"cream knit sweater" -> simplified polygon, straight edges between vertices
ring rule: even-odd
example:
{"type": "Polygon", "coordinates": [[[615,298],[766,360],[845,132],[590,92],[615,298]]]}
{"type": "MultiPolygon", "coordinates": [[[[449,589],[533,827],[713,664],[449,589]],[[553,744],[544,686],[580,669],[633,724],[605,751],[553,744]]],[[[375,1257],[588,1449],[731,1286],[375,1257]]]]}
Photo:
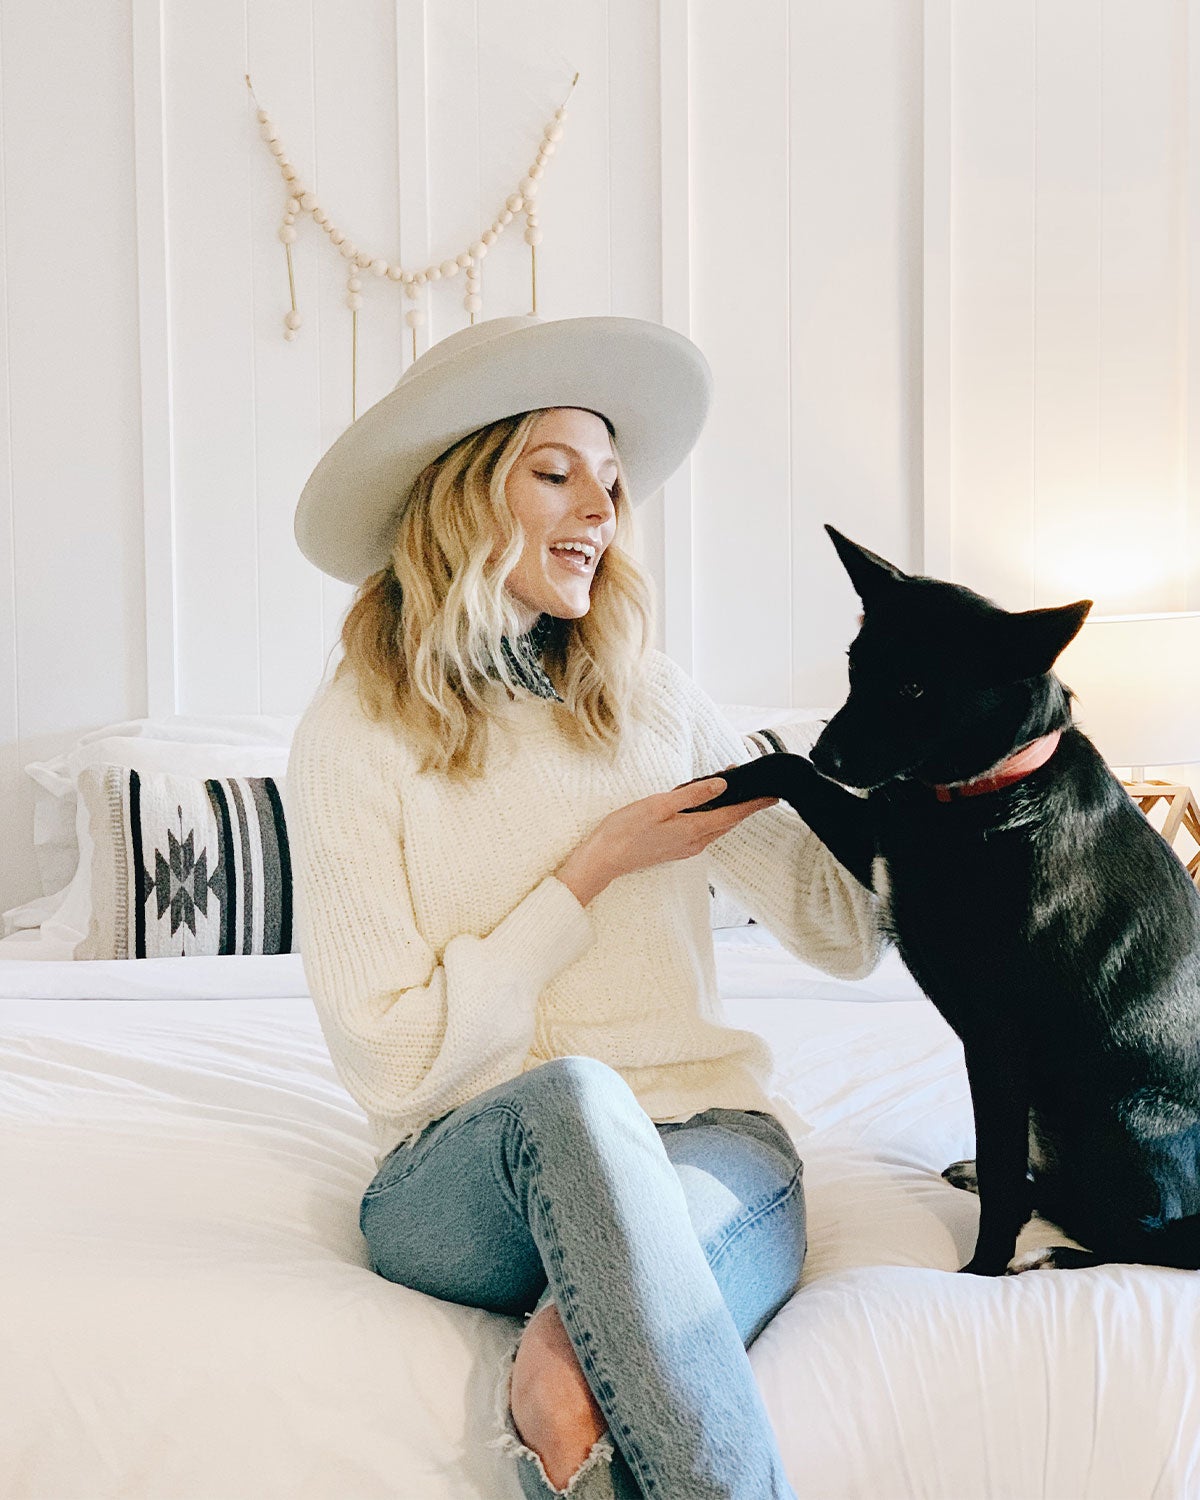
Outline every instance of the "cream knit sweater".
{"type": "Polygon", "coordinates": [[[650,725],[635,724],[614,763],[568,742],[547,700],[530,700],[515,730],[490,725],[486,776],[460,785],[437,773],[420,775],[400,734],[365,717],[348,677],[322,686],[297,727],[289,760],[286,797],[303,965],[336,1072],[368,1117],[377,1160],[457,1105],[554,1057],[589,1054],[618,1070],[653,1120],[681,1119],[712,1106],[790,1112],[767,1098],[773,1063],[769,1045],[755,1033],[725,1025],[717,985],[709,913],[709,881],[723,888],[800,958],[840,977],[860,978],[876,966],[881,946],[874,898],[839,865],[791,808],[782,802],[751,817],[696,856],[615,878],[586,908],[552,873],[611,810],[750,757],[744,740],[673,660],[655,651],[649,663],[656,705],[650,725]]]}

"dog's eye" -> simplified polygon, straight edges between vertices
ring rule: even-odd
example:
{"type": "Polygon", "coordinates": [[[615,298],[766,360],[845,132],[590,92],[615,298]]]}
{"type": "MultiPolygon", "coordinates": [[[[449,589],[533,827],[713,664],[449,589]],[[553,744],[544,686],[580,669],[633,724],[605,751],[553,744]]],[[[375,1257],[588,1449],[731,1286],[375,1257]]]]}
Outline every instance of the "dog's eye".
{"type": "Polygon", "coordinates": [[[922,696],[923,692],[923,688],[920,684],[913,682],[909,682],[902,685],[899,690],[901,695],[911,699],[916,699],[922,696]]]}

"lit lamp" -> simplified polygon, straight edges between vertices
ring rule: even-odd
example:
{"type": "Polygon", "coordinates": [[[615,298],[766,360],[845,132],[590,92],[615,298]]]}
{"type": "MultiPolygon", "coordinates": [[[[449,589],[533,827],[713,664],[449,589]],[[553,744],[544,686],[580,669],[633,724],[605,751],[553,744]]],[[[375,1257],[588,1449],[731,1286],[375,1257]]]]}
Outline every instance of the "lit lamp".
{"type": "Polygon", "coordinates": [[[1188,833],[1198,849],[1186,867],[1200,886],[1200,806],[1189,786],[1145,779],[1145,767],[1200,762],[1200,695],[1193,689],[1200,663],[1200,611],[1196,612],[1135,615],[1090,616],[1077,636],[1059,658],[1053,671],[1075,694],[1074,715],[1079,728],[1091,739],[1110,767],[1129,768],[1130,780],[1124,784],[1146,814],[1161,800],[1167,803],[1166,819],[1160,831],[1172,846],[1181,827],[1188,833]]]}

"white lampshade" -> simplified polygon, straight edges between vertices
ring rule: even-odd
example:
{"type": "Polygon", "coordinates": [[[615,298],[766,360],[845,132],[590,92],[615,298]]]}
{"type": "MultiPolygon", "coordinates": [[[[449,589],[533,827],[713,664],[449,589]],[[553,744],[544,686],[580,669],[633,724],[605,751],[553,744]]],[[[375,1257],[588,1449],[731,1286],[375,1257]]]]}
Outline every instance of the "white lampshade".
{"type": "Polygon", "coordinates": [[[1075,692],[1074,719],[1112,767],[1162,766],[1200,762],[1200,693],[1195,689],[1200,665],[1200,612],[1090,617],[1053,667],[1057,677],[1075,692]]]}

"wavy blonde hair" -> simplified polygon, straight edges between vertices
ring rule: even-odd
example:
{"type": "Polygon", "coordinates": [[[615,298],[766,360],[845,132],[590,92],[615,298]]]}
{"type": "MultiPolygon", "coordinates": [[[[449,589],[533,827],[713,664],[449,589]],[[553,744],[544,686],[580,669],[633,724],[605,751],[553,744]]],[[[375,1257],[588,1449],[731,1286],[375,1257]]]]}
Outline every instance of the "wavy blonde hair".
{"type": "MultiPolygon", "coordinates": [[[[361,583],[340,632],[344,655],[333,676],[353,673],[365,712],[377,722],[390,717],[416,751],[422,771],[441,770],[458,779],[482,775],[488,717],[508,718],[511,706],[534,695],[513,674],[500,643],[520,636],[519,610],[504,586],[522,554],[526,535],[506,499],[506,479],[526,445],[539,410],[497,421],[470,434],[425,468],[415,480],[396,533],[390,563],[361,583]]],[[[579,619],[558,621],[541,663],[563,702],[547,704],[577,743],[603,748],[613,757],[630,720],[645,713],[645,660],[653,635],[653,592],[635,557],[636,529],[619,453],[613,540],[600,557],[591,586],[589,612],[579,619]]]]}

